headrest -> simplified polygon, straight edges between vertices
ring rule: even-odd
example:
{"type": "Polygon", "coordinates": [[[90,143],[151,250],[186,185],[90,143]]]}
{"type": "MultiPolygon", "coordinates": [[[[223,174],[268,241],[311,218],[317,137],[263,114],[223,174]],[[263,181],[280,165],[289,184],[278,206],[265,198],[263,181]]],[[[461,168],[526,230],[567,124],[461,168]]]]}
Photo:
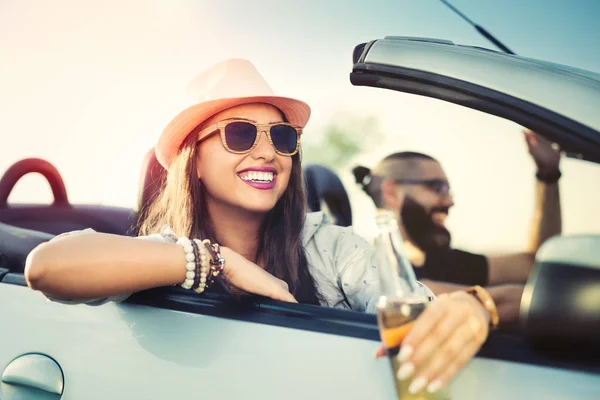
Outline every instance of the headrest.
{"type": "Polygon", "coordinates": [[[352,217],[350,201],[346,191],[341,181],[335,172],[328,168],[320,165],[313,164],[304,167],[304,173],[307,190],[307,203],[310,211],[325,211],[336,225],[344,226],[348,226],[352,225],[352,217]]]}
{"type": "Polygon", "coordinates": [[[600,355],[600,235],[581,235],[556,236],[546,241],[537,252],[535,268],[531,273],[524,291],[521,303],[521,316],[526,337],[532,342],[542,346],[549,344],[554,348],[573,344],[588,354],[595,350],[596,355],[600,355]]]}

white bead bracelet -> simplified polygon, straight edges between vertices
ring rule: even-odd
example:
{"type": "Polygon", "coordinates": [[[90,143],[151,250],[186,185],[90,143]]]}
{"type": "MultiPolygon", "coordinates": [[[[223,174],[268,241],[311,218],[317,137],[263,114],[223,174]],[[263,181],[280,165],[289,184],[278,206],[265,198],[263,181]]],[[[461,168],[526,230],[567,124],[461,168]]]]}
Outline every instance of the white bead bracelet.
{"type": "Polygon", "coordinates": [[[186,277],[184,281],[181,285],[184,289],[191,289],[194,283],[195,275],[195,270],[196,266],[194,253],[191,241],[188,237],[182,237],[178,239],[177,243],[183,247],[185,253],[186,263],[186,277]]]}
{"type": "Polygon", "coordinates": [[[197,239],[193,239],[199,249],[200,263],[201,268],[200,271],[200,280],[198,288],[194,289],[196,293],[202,293],[206,289],[207,283],[207,277],[209,268],[208,265],[208,261],[207,254],[204,243],[197,239]]]}

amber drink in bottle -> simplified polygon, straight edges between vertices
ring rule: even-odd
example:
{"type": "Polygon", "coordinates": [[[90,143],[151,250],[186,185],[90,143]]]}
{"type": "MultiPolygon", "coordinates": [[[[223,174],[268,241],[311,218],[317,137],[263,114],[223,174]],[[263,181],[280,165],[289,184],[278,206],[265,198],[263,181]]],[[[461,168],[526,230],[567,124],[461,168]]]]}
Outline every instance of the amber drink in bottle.
{"type": "Polygon", "coordinates": [[[396,386],[398,400],[446,400],[450,398],[447,389],[431,394],[424,389],[420,392],[415,394],[409,393],[408,389],[413,378],[419,375],[418,369],[409,379],[399,381],[397,374],[400,367],[397,357],[403,339],[409,332],[418,316],[424,311],[428,303],[428,299],[419,288],[412,266],[403,252],[403,241],[394,214],[386,210],[378,210],[376,220],[378,231],[378,235],[375,240],[375,247],[381,286],[381,296],[379,300],[377,310],[380,335],[390,361],[394,381],[396,386]]]}

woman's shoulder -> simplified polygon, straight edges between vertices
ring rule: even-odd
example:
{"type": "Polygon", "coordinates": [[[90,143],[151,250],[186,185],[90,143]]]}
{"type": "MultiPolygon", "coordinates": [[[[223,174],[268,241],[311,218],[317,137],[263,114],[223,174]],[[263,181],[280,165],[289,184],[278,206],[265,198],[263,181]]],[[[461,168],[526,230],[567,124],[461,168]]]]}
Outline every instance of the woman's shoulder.
{"type": "Polygon", "coordinates": [[[323,212],[313,212],[307,214],[304,229],[304,234],[303,241],[306,248],[313,242],[317,248],[324,249],[329,249],[335,252],[352,253],[368,251],[372,251],[371,245],[361,236],[355,232],[351,226],[347,227],[338,226],[332,223],[323,212]]]}

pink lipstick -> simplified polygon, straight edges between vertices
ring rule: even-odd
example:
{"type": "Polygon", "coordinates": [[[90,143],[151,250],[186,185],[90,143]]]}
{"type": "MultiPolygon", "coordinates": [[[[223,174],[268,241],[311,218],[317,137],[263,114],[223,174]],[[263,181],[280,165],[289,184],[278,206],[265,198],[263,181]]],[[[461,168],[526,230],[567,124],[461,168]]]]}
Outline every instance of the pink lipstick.
{"type": "Polygon", "coordinates": [[[242,180],[248,185],[256,189],[261,190],[272,190],[275,186],[277,178],[277,172],[274,168],[270,167],[250,167],[238,172],[237,175],[242,180]]]}

